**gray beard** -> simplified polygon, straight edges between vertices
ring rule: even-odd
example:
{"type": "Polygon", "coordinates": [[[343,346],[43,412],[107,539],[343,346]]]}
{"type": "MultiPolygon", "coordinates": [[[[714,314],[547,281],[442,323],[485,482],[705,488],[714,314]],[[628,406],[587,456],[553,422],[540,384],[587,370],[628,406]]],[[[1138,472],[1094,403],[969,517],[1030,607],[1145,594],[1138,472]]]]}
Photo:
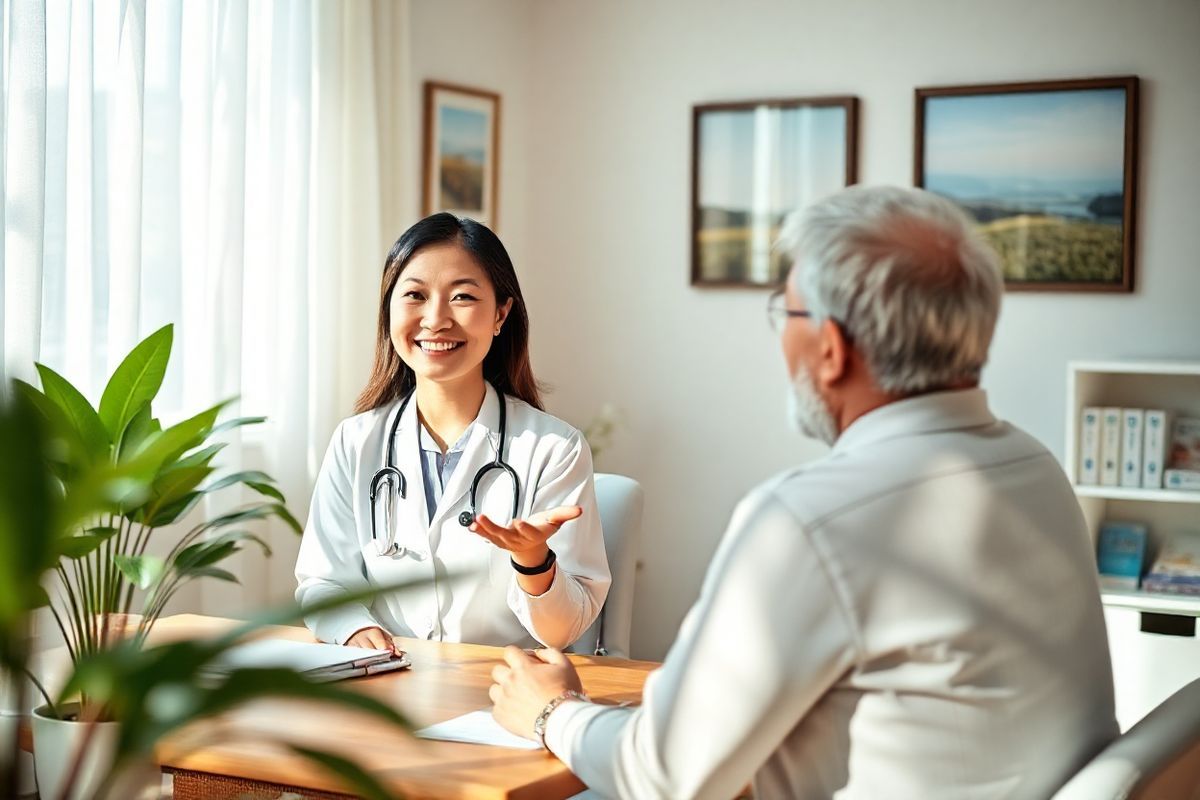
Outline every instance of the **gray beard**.
{"type": "Polygon", "coordinates": [[[790,386],[788,393],[788,411],[789,421],[793,428],[804,435],[831,446],[837,438],[838,433],[835,421],[828,407],[817,391],[812,377],[804,366],[800,367],[790,386]]]}

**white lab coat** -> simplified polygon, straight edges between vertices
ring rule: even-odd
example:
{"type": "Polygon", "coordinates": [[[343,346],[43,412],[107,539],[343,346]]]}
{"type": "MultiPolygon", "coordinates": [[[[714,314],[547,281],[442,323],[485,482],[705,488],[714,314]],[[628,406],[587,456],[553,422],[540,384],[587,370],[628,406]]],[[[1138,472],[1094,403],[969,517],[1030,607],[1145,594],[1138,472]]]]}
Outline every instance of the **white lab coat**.
{"type": "MultiPolygon", "coordinates": [[[[386,458],[387,438],[400,401],[345,419],[335,431],[316,484],[296,566],[297,598],[301,605],[371,585],[390,585],[411,580],[429,581],[422,586],[376,598],[369,608],[357,604],[307,616],[306,623],[320,640],[341,643],[362,628],[375,625],[400,636],[487,644],[566,647],[586,631],[601,610],[611,580],[595,498],[590,450],[580,431],[514,397],[507,397],[507,439],[503,458],[520,476],[519,518],[523,518],[560,505],[581,505],[582,516],[566,523],[547,542],[558,558],[553,585],[541,596],[530,596],[519,587],[507,553],[458,523],[458,514],[468,509],[471,484],[478,469],[494,459],[499,437],[497,392],[488,384],[478,419],[431,520],[426,506],[419,449],[419,423],[416,401],[408,403],[396,435],[395,463],[407,480],[407,496],[395,509],[396,542],[408,551],[401,557],[378,556],[371,534],[370,482],[386,458]]],[[[512,481],[495,469],[481,483],[478,511],[503,522],[512,514],[512,481]]],[[[380,537],[385,536],[380,512],[380,537]]]]}

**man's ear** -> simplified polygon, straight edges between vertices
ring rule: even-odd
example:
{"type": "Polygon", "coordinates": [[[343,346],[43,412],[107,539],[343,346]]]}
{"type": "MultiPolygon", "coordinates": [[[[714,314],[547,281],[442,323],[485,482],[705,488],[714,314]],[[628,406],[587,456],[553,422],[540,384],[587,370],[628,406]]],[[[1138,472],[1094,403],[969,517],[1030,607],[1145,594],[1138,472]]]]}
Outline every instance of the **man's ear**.
{"type": "Polygon", "coordinates": [[[820,388],[836,385],[846,376],[849,366],[849,344],[841,327],[833,319],[826,319],[820,325],[818,338],[819,358],[815,378],[820,388]]]}
{"type": "Polygon", "coordinates": [[[497,336],[513,306],[514,298],[510,297],[501,305],[497,307],[496,320],[494,328],[495,333],[497,336]]]}

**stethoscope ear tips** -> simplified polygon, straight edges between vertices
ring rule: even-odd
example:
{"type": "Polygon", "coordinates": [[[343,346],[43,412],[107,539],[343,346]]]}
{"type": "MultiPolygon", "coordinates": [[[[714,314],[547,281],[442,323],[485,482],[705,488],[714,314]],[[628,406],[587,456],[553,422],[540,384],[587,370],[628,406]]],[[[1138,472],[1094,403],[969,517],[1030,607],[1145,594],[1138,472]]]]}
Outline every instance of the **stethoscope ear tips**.
{"type": "Polygon", "coordinates": [[[462,527],[469,527],[474,522],[475,516],[471,511],[462,511],[458,517],[458,521],[462,527]]]}

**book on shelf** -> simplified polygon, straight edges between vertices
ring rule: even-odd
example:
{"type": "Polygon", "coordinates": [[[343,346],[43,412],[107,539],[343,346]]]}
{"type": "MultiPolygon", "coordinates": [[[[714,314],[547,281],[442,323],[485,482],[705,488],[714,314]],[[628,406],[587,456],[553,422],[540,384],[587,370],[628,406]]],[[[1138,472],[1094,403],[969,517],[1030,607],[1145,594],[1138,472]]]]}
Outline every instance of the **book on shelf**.
{"type": "Polygon", "coordinates": [[[1152,592],[1200,596],[1200,530],[1180,530],[1171,534],[1167,539],[1153,565],[1143,580],[1142,589],[1152,592]]]}
{"type": "Polygon", "coordinates": [[[1145,413],[1144,424],[1143,465],[1143,477],[1142,484],[1144,488],[1159,489],[1163,484],[1163,471],[1166,463],[1167,447],[1169,441],[1168,430],[1169,417],[1166,411],[1159,409],[1147,409],[1145,413]]]}
{"type": "Polygon", "coordinates": [[[1101,588],[1108,590],[1114,589],[1137,590],[1144,566],[1147,541],[1147,529],[1145,524],[1114,521],[1107,521],[1101,524],[1097,545],[1097,564],[1101,588]]]}
{"type": "Polygon", "coordinates": [[[1097,407],[1084,407],[1081,412],[1080,449],[1079,474],[1078,481],[1079,485],[1099,485],[1100,433],[1100,421],[1102,410],[1097,407]]]}
{"type": "Polygon", "coordinates": [[[1101,416],[1100,430],[1101,434],[1100,450],[1101,454],[1100,465],[1100,484],[1106,486],[1120,486],[1120,465],[1121,461],[1120,452],[1122,440],[1121,432],[1121,408],[1103,408],[1101,416]]]}
{"type": "Polygon", "coordinates": [[[1122,446],[1122,461],[1120,481],[1122,487],[1129,488],[1140,488],[1142,481],[1143,429],[1144,425],[1145,411],[1141,409],[1123,409],[1122,416],[1123,441],[1122,446]]]}

